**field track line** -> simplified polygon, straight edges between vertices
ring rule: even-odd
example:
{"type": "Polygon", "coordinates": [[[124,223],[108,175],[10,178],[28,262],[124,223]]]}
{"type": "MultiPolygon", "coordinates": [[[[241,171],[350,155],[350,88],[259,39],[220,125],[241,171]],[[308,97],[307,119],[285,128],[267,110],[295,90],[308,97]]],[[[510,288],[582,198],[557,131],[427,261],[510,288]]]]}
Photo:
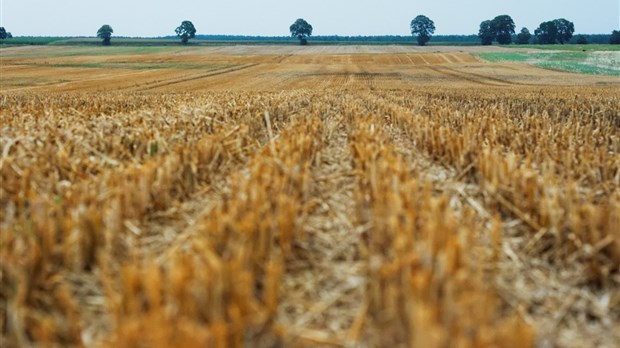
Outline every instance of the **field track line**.
{"type": "Polygon", "coordinates": [[[467,73],[460,70],[440,65],[433,65],[426,67],[429,69],[439,73],[445,75],[463,80],[474,83],[487,86],[506,86],[515,85],[516,83],[507,81],[500,79],[478,74],[471,73],[467,73]]]}
{"type": "Polygon", "coordinates": [[[94,78],[77,80],[71,81],[66,81],[44,85],[37,86],[23,87],[14,88],[12,89],[0,90],[0,92],[12,92],[28,90],[33,90],[45,88],[52,88],[62,86],[67,86],[76,83],[80,83],[97,81],[101,81],[117,79],[120,77],[129,77],[144,74],[150,73],[152,71],[146,70],[142,71],[121,74],[111,75],[107,75],[99,77],[94,78]]]}
{"type": "Polygon", "coordinates": [[[143,91],[150,90],[162,87],[165,87],[186,82],[193,81],[201,79],[225,74],[239,71],[251,68],[260,65],[258,64],[249,64],[245,65],[221,70],[212,71],[208,73],[199,75],[192,76],[180,79],[170,80],[150,85],[138,89],[136,90],[143,91]]]}

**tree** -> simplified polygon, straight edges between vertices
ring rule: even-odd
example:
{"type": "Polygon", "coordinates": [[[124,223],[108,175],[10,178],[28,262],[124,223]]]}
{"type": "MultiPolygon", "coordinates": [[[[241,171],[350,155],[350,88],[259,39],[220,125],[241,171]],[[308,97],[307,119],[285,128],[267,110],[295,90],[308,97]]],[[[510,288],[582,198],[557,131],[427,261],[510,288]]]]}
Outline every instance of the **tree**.
{"type": "Polygon", "coordinates": [[[495,40],[500,44],[510,44],[512,41],[512,36],[515,32],[515,26],[514,22],[510,16],[506,15],[501,15],[495,17],[491,22],[491,30],[493,31],[495,40]]]}
{"type": "Polygon", "coordinates": [[[7,39],[9,39],[13,38],[13,36],[11,32],[7,32],[6,35],[7,35],[7,39]]]}
{"type": "Polygon", "coordinates": [[[572,37],[575,29],[573,23],[563,18],[553,20],[557,29],[557,36],[556,38],[559,43],[562,44],[569,41],[572,37]]]}
{"type": "Polygon", "coordinates": [[[289,29],[292,37],[297,37],[300,41],[300,45],[307,45],[307,37],[312,35],[313,28],[308,22],[301,18],[299,18],[291,25],[289,29]]]}
{"type": "Polygon", "coordinates": [[[553,20],[541,23],[539,27],[535,30],[535,34],[537,38],[538,43],[543,44],[554,44],[558,41],[561,45],[567,42],[572,38],[574,31],[574,24],[571,22],[563,18],[553,20]]]}
{"type": "Polygon", "coordinates": [[[0,27],[0,39],[6,39],[7,37],[7,33],[5,28],[4,27],[0,27]]]}
{"type": "Polygon", "coordinates": [[[537,38],[537,43],[542,44],[553,44],[557,41],[558,30],[555,21],[548,21],[540,24],[538,28],[535,30],[536,40],[537,38]]]}
{"type": "Polygon", "coordinates": [[[192,22],[187,20],[186,20],[182,22],[180,26],[175,29],[175,33],[176,33],[178,37],[180,37],[183,44],[187,44],[189,40],[195,37],[196,30],[192,22]]]}
{"type": "Polygon", "coordinates": [[[101,26],[101,27],[97,32],[97,37],[102,39],[102,44],[107,46],[111,44],[111,38],[113,31],[112,27],[111,26],[106,24],[106,25],[101,26]]]}
{"type": "Polygon", "coordinates": [[[523,27],[520,32],[521,33],[517,34],[516,41],[517,44],[528,44],[530,41],[532,35],[526,27],[523,27]]]}
{"type": "Polygon", "coordinates": [[[620,44],[620,31],[614,30],[613,30],[609,40],[610,45],[611,44],[620,44]]]}
{"type": "Polygon", "coordinates": [[[435,30],[435,26],[433,21],[429,18],[423,15],[418,15],[411,21],[410,26],[411,31],[412,35],[416,35],[416,38],[419,46],[424,46],[430,39],[435,30]]]}
{"type": "Polygon", "coordinates": [[[492,21],[490,20],[486,20],[482,22],[481,22],[479,31],[478,36],[481,40],[481,44],[484,45],[491,45],[495,37],[495,35],[492,29],[492,21]]]}

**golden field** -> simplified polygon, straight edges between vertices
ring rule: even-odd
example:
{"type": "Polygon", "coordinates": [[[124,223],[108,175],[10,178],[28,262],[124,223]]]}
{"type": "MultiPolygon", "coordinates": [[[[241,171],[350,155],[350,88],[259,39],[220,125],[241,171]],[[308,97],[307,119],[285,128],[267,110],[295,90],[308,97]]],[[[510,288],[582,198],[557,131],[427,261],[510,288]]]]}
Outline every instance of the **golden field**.
{"type": "Polygon", "coordinates": [[[2,48],[0,96],[0,342],[3,347],[438,347],[619,346],[620,337],[620,80],[611,76],[589,76],[541,69],[521,63],[487,63],[477,57],[476,52],[501,48],[338,46],[330,47],[232,46],[207,48],[57,47],[2,48]]]}

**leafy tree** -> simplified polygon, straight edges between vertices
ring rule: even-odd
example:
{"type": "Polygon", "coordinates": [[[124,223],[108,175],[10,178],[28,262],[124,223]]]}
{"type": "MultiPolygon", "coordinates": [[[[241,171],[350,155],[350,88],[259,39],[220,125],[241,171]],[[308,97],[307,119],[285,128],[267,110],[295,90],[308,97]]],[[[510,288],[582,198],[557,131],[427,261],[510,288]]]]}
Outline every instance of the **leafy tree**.
{"type": "Polygon", "coordinates": [[[492,28],[492,21],[490,20],[486,20],[482,22],[481,22],[479,31],[478,36],[481,40],[481,44],[484,45],[491,45],[495,37],[495,34],[492,28]]]}
{"type": "Polygon", "coordinates": [[[613,30],[609,40],[610,45],[611,44],[620,44],[620,31],[614,30],[613,30]]]}
{"type": "Polygon", "coordinates": [[[113,31],[112,27],[111,26],[106,24],[101,27],[97,32],[97,37],[103,39],[102,44],[107,46],[111,44],[111,38],[113,31]]]}
{"type": "Polygon", "coordinates": [[[555,21],[548,21],[540,24],[538,28],[535,30],[536,40],[537,38],[537,43],[542,44],[553,44],[556,42],[558,34],[558,29],[556,25],[555,21]]]}
{"type": "Polygon", "coordinates": [[[423,46],[429,41],[430,41],[431,37],[435,30],[435,26],[433,21],[429,18],[423,15],[418,15],[411,21],[410,26],[411,31],[412,35],[416,35],[418,45],[423,46]]]}
{"type": "Polygon", "coordinates": [[[559,43],[562,44],[569,41],[572,37],[575,29],[573,23],[563,18],[553,20],[557,29],[557,36],[556,38],[559,43]]]}
{"type": "Polygon", "coordinates": [[[537,38],[538,43],[543,44],[554,44],[558,41],[561,45],[567,42],[572,38],[574,31],[574,24],[571,22],[563,18],[553,20],[541,23],[539,27],[536,29],[535,34],[537,38]]]}
{"type": "Polygon", "coordinates": [[[313,27],[308,22],[301,18],[299,18],[291,25],[289,29],[292,37],[297,37],[300,41],[300,45],[307,45],[307,37],[312,36],[313,27]]]}
{"type": "Polygon", "coordinates": [[[183,44],[187,44],[189,40],[195,37],[196,30],[192,22],[187,20],[186,20],[182,22],[180,26],[175,29],[175,33],[176,33],[178,37],[180,37],[183,44]]]}
{"type": "Polygon", "coordinates": [[[530,41],[532,35],[526,27],[523,27],[520,32],[521,33],[517,34],[516,41],[517,44],[528,44],[530,41]]]}
{"type": "Polygon", "coordinates": [[[6,39],[7,37],[7,33],[5,28],[4,27],[0,27],[0,39],[6,39]]]}
{"type": "Polygon", "coordinates": [[[7,34],[7,39],[9,39],[13,38],[13,36],[11,32],[7,32],[6,36],[7,34]]]}
{"type": "Polygon", "coordinates": [[[501,15],[495,17],[491,22],[491,30],[493,31],[495,40],[500,44],[510,44],[512,41],[512,36],[515,32],[515,26],[514,22],[510,16],[506,15],[501,15]]]}

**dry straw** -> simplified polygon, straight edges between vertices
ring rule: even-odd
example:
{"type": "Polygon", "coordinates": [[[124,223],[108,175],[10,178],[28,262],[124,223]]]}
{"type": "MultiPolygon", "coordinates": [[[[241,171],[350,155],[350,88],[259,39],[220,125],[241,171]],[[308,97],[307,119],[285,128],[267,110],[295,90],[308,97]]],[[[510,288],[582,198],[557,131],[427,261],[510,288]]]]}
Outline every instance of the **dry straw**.
{"type": "MultiPolygon", "coordinates": [[[[606,89],[547,88],[543,91],[513,88],[494,90],[484,88],[416,91],[293,91],[273,93],[222,92],[199,95],[139,94],[85,94],[6,93],[0,113],[0,270],[1,343],[11,346],[179,346],[190,347],[356,345],[431,347],[530,346],[543,343],[585,342],[591,332],[612,332],[620,317],[619,273],[620,257],[620,102],[616,93],[606,89]]],[[[597,342],[610,345],[620,338],[607,333],[597,342]]]]}

